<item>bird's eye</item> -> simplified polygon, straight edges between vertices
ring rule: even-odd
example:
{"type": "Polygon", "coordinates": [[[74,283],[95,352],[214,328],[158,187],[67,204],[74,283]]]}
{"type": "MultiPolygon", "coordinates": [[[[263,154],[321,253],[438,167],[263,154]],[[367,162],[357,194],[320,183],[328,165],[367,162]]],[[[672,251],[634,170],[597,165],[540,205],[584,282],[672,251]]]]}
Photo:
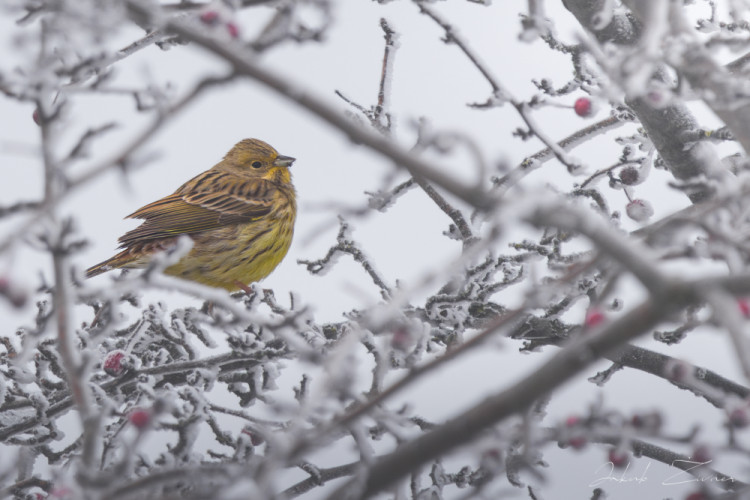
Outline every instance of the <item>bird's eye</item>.
{"type": "Polygon", "coordinates": [[[256,161],[252,163],[252,167],[256,169],[261,168],[262,166],[262,162],[258,161],[256,161]]]}

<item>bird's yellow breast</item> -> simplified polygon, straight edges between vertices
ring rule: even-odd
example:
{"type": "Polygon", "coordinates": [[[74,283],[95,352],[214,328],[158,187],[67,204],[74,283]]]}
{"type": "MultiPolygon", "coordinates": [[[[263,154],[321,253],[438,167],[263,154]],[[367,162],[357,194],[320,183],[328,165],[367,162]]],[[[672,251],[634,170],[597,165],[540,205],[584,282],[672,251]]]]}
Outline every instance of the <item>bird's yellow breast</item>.
{"type": "Polygon", "coordinates": [[[166,269],[165,273],[231,291],[238,290],[241,284],[245,285],[262,280],[272,272],[287,254],[292,240],[296,208],[293,201],[283,205],[269,214],[253,222],[228,226],[192,235],[194,245],[190,252],[175,264],[166,269]]]}

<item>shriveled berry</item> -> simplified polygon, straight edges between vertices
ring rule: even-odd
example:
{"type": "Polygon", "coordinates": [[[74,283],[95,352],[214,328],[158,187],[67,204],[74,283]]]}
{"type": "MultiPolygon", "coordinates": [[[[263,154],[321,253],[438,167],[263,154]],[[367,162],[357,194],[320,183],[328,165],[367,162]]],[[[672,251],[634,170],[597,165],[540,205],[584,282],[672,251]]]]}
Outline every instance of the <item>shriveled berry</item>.
{"type": "Polygon", "coordinates": [[[102,366],[103,370],[108,374],[112,376],[118,376],[125,372],[127,368],[126,365],[126,354],[122,351],[117,350],[108,353],[102,366]]]}
{"type": "Polygon", "coordinates": [[[265,441],[264,437],[258,433],[248,428],[242,429],[242,432],[250,437],[250,440],[253,446],[258,446],[264,443],[265,441]]]}
{"type": "Polygon", "coordinates": [[[639,180],[640,174],[637,168],[630,166],[624,168],[620,170],[620,180],[623,184],[628,185],[632,185],[636,184],[639,180]]]}
{"type": "Polygon", "coordinates": [[[662,417],[660,413],[656,412],[648,412],[646,413],[641,413],[633,415],[631,419],[631,425],[637,429],[650,432],[654,432],[658,431],[662,424],[662,417]]]}

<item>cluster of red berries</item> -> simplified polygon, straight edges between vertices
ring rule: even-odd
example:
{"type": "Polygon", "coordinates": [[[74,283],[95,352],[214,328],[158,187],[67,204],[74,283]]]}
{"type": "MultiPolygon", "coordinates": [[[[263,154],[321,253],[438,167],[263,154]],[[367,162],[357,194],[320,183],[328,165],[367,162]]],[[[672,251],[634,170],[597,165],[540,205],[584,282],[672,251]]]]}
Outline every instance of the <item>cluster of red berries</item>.
{"type": "Polygon", "coordinates": [[[239,29],[236,23],[230,20],[225,22],[220,14],[220,13],[214,10],[205,10],[199,17],[201,22],[209,26],[215,26],[223,24],[227,32],[231,38],[235,39],[239,37],[239,29]]]}

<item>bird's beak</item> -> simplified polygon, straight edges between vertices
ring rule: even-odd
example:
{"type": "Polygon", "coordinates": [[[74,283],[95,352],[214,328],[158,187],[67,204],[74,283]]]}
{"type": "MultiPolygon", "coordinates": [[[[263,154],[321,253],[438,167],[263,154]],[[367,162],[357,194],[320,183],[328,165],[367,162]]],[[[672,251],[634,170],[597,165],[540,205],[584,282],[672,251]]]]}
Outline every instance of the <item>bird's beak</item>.
{"type": "Polygon", "coordinates": [[[274,161],[274,166],[281,167],[290,167],[296,159],[292,157],[282,155],[278,155],[274,161]]]}

